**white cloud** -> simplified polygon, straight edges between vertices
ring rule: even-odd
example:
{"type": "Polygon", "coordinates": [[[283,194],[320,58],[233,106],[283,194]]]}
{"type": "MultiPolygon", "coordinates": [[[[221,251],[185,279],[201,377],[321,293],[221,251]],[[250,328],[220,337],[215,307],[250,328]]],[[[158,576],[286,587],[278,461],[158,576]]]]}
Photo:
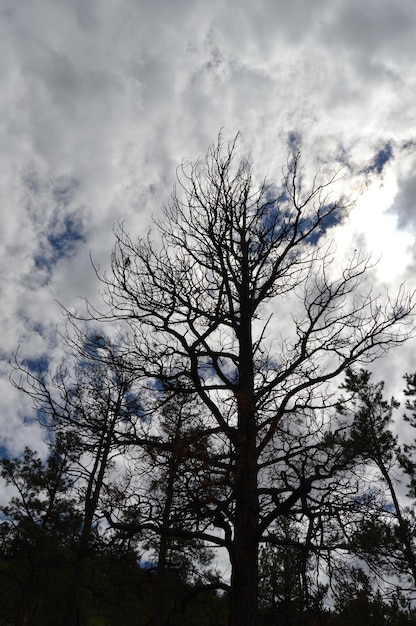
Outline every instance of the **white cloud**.
{"type": "MultiPolygon", "coordinates": [[[[383,186],[367,177],[368,191],[361,195],[350,224],[340,236],[339,247],[356,233],[377,253],[391,244],[380,280],[413,278],[407,252],[416,228],[414,213],[414,156],[404,142],[415,142],[414,90],[415,86],[414,34],[416,23],[416,5],[409,0],[398,3],[394,0],[285,1],[268,0],[233,2],[180,0],[174,2],[50,0],[4,1],[0,13],[0,209],[3,217],[0,238],[2,375],[6,382],[8,356],[20,343],[23,355],[32,356],[45,352],[58,359],[53,330],[61,318],[55,298],[68,306],[77,305],[77,295],[95,298],[99,287],[89,262],[89,251],[101,267],[108,267],[113,240],[112,227],[122,218],[129,233],[142,232],[169,194],[181,157],[192,159],[203,154],[222,126],[227,137],[241,129],[244,149],[252,153],[259,175],[280,176],[280,169],[285,160],[287,135],[294,131],[302,137],[304,161],[310,171],[343,155],[353,173],[349,191],[358,193],[357,171],[373,162],[377,151],[389,141],[394,147],[390,178],[383,186]],[[68,228],[68,218],[83,236],[54,256],[52,243],[68,228]]],[[[18,396],[10,388],[0,418],[5,424],[16,406],[15,426],[22,415],[18,396]]],[[[406,364],[410,348],[394,355],[397,371],[408,371],[406,364]]],[[[16,429],[16,441],[23,445],[22,429],[16,429]]],[[[380,371],[389,371],[384,359],[380,371]]]]}

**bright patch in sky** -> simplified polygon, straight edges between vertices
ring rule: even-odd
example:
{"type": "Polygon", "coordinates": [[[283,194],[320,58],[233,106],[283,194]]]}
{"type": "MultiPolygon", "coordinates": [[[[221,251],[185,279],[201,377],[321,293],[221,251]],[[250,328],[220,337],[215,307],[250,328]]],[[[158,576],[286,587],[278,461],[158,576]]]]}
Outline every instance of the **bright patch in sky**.
{"type": "Polygon", "coordinates": [[[351,224],[355,231],[363,234],[366,250],[371,253],[373,259],[379,259],[377,266],[377,272],[381,281],[388,283],[393,282],[398,276],[402,276],[412,259],[412,246],[414,242],[414,236],[410,233],[399,230],[397,216],[390,211],[398,191],[397,182],[393,173],[389,173],[381,183],[376,182],[370,185],[359,198],[351,215],[351,224]]]}

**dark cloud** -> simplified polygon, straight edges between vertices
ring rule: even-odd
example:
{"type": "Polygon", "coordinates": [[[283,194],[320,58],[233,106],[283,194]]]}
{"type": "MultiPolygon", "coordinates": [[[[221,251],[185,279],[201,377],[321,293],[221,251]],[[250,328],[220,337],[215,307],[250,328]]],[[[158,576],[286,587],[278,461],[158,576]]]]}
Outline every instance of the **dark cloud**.
{"type": "MultiPolygon", "coordinates": [[[[406,230],[410,230],[416,233],[416,172],[415,172],[399,182],[399,189],[394,204],[391,209],[398,217],[398,222],[399,228],[406,230]]],[[[415,162],[415,169],[416,167],[416,160],[415,162]]]]}

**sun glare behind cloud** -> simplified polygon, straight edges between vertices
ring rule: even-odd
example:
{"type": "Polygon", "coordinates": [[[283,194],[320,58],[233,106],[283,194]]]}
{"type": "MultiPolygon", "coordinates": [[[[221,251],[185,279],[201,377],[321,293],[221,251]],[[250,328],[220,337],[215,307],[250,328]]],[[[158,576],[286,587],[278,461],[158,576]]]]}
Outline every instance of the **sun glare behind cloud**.
{"type": "Polygon", "coordinates": [[[371,253],[373,260],[378,261],[376,270],[379,278],[382,282],[391,283],[399,276],[403,276],[405,269],[412,262],[412,248],[416,239],[411,233],[399,229],[397,216],[391,209],[398,192],[397,178],[392,170],[382,180],[371,183],[357,199],[354,209],[351,211],[349,227],[341,233],[342,243],[338,242],[338,248],[342,247],[345,253],[348,245],[353,245],[367,253],[371,253]]]}

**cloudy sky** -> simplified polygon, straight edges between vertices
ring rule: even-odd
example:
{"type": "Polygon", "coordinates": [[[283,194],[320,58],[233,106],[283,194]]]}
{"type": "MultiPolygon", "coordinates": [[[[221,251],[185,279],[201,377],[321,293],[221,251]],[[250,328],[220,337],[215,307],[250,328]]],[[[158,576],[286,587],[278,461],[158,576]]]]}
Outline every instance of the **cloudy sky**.
{"type": "MultiPolygon", "coordinates": [[[[252,154],[258,175],[280,178],[281,166],[285,162],[288,136],[297,134],[309,170],[339,161],[347,165],[345,184],[356,202],[348,223],[335,236],[341,253],[358,244],[381,258],[375,281],[396,284],[405,279],[414,287],[416,216],[416,1],[410,0],[152,0],[0,0],[0,212],[0,338],[0,444],[14,453],[37,440],[38,433],[22,419],[27,411],[26,399],[17,394],[8,381],[10,356],[19,344],[21,358],[59,357],[55,326],[63,321],[56,299],[68,307],[77,306],[80,296],[96,298],[99,287],[89,261],[89,253],[102,268],[108,267],[113,241],[113,226],[122,219],[131,234],[143,232],[170,192],[179,161],[203,155],[221,128],[227,138],[241,130],[243,150],[252,154]]],[[[380,375],[400,385],[403,372],[416,370],[415,341],[393,352],[378,365],[380,375]]]]}

